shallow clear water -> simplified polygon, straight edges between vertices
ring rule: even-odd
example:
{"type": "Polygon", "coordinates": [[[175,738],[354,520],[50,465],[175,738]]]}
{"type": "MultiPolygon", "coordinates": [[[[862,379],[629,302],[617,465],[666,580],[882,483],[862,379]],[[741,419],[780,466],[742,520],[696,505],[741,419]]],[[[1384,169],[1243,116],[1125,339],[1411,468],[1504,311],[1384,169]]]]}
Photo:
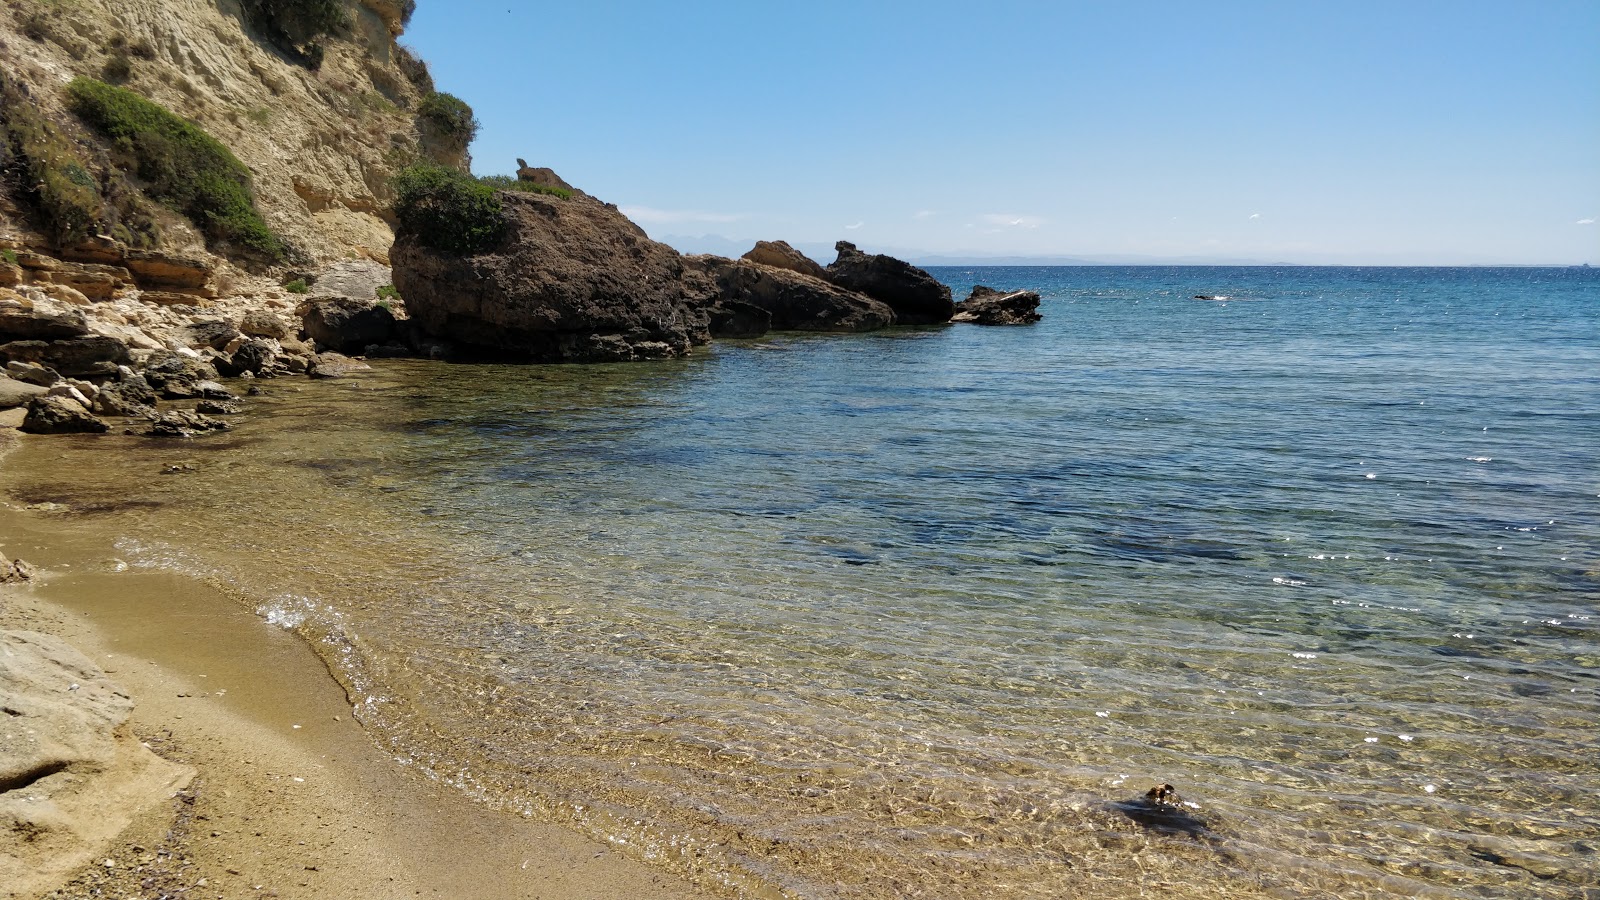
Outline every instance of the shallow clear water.
{"type": "Polygon", "coordinates": [[[359,699],[361,717],[404,759],[495,803],[576,822],[647,858],[753,895],[989,897],[1133,896],[1156,887],[1190,896],[1600,897],[1600,410],[1600,276],[1583,269],[935,269],[961,296],[972,283],[1040,289],[1045,320],[1032,328],[971,327],[722,343],[687,361],[627,366],[486,367],[391,361],[357,383],[272,382],[233,436],[175,444],[124,439],[58,440],[3,473],[14,497],[57,500],[113,532],[123,560],[203,574],[316,641],[359,699]],[[1178,787],[1187,812],[1153,821],[1132,801],[1162,781],[1178,787]],[[43,473],[62,464],[87,474],[72,488],[48,486],[43,473]],[[194,463],[193,474],[152,477],[177,460],[194,463]]]}

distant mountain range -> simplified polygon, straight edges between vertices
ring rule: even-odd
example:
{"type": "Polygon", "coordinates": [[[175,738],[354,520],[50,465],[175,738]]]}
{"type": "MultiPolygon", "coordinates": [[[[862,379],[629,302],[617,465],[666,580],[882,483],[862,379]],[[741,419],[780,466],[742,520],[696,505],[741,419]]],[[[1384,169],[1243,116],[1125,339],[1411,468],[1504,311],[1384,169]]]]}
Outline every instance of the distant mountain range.
{"type": "MultiPolygon", "coordinates": [[[[920,266],[1082,266],[1117,265],[1295,265],[1288,262],[1241,258],[1203,257],[1170,257],[1119,255],[1084,257],[1057,255],[992,255],[977,253],[934,253],[912,248],[864,246],[863,250],[891,255],[920,266]]],[[[755,240],[730,238],[718,235],[652,235],[655,239],[687,254],[712,254],[733,258],[741,256],[755,245],[755,240]]],[[[833,244],[818,242],[790,242],[795,248],[824,265],[832,262],[836,255],[833,244]]]]}

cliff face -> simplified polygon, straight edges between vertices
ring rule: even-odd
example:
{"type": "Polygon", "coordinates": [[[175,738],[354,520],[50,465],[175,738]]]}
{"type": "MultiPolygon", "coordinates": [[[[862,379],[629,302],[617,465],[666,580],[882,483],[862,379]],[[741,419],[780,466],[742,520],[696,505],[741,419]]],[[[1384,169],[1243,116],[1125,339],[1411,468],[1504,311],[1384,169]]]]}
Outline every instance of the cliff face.
{"type": "MultiPolygon", "coordinates": [[[[342,0],[348,25],[317,40],[320,65],[262,32],[236,0],[8,0],[0,6],[0,69],[62,133],[85,149],[85,159],[96,159],[95,138],[67,109],[65,87],[76,75],[117,82],[197,124],[234,153],[251,171],[256,202],[269,227],[319,264],[359,255],[385,261],[393,235],[387,216],[390,176],[419,157],[464,167],[464,149],[441,146],[418,129],[417,110],[432,87],[425,65],[397,43],[408,4],[402,0],[342,0]]],[[[0,189],[0,235],[33,243],[40,228],[14,177],[0,189]]],[[[205,245],[193,228],[175,216],[161,228],[163,249],[197,252],[205,245]]]]}

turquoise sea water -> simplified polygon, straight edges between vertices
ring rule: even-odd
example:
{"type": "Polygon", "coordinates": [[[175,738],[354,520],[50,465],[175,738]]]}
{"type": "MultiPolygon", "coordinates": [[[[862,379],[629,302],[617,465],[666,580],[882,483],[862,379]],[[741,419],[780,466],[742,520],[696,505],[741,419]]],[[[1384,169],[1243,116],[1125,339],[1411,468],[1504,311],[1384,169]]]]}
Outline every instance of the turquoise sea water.
{"type": "Polygon", "coordinates": [[[273,383],[234,436],[185,448],[198,465],[191,478],[139,477],[176,451],[130,442],[126,472],[107,470],[101,489],[134,500],[105,515],[131,563],[182,568],[231,584],[267,616],[315,639],[361,700],[361,718],[405,760],[498,804],[574,822],[634,853],[750,896],[858,897],[1233,896],[1600,897],[1600,274],[1585,269],[949,268],[933,270],[962,296],[973,283],[1040,290],[1045,320],[1032,328],[951,328],[720,343],[689,360],[634,366],[497,367],[390,361],[356,384],[273,383]],[[1187,805],[1156,816],[1133,801],[1159,782],[1174,784],[1187,805]]]}

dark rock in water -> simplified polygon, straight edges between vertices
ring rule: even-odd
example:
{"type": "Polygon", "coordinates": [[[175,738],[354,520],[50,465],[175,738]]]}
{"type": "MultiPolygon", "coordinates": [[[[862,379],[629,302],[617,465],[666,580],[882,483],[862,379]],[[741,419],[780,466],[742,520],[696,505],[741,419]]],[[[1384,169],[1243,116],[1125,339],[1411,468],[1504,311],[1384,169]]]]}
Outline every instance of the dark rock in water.
{"type": "Polygon", "coordinates": [[[219,401],[236,401],[240,398],[215,381],[204,380],[199,382],[195,385],[197,395],[205,399],[219,401]]]}
{"type": "Polygon", "coordinates": [[[55,396],[42,396],[30,401],[26,416],[20,430],[28,433],[41,434],[104,433],[110,428],[106,423],[91,414],[75,401],[55,396]]]}
{"type": "Polygon", "coordinates": [[[1205,837],[1211,833],[1208,824],[1189,810],[1171,784],[1161,784],[1148,791],[1144,797],[1135,800],[1110,803],[1111,808],[1143,827],[1170,834],[1181,834],[1193,837],[1205,837]]]}
{"type": "Polygon", "coordinates": [[[226,422],[198,412],[184,411],[171,411],[160,414],[145,433],[147,436],[164,437],[188,437],[198,433],[230,430],[231,426],[226,422]]]}
{"type": "Polygon", "coordinates": [[[1043,317],[1036,311],[1040,301],[1039,293],[1027,290],[1003,292],[979,285],[974,287],[970,296],[955,307],[956,313],[950,321],[992,326],[1033,324],[1043,317]]]}
{"type": "Polygon", "coordinates": [[[838,258],[825,269],[829,281],[848,290],[864,294],[889,306],[894,312],[898,324],[934,324],[948,322],[955,311],[949,288],[923,270],[891,256],[863,253],[849,242],[841,241],[836,244],[838,258]]]}
{"type": "Polygon", "coordinates": [[[745,253],[741,258],[747,260],[776,268],[785,269],[825,280],[828,278],[826,270],[820,265],[784,241],[758,241],[752,250],[745,253]]]}
{"type": "Polygon", "coordinates": [[[169,351],[157,351],[147,359],[142,374],[151,386],[165,399],[190,399],[200,395],[199,383],[215,376],[214,368],[198,358],[169,351]]]}
{"type": "Polygon", "coordinates": [[[25,405],[35,397],[46,394],[46,387],[13,379],[4,375],[0,375],[0,410],[11,409],[25,405]]]}
{"type": "Polygon", "coordinates": [[[897,315],[885,304],[800,272],[768,266],[745,259],[733,260],[712,256],[696,256],[685,259],[686,283],[692,296],[709,296],[708,311],[721,307],[726,313],[738,309],[731,304],[753,305],[769,314],[771,329],[831,332],[852,332],[872,330],[895,324],[897,315]]]}
{"type": "Polygon", "coordinates": [[[580,194],[566,199],[546,195],[500,192],[509,227],[497,249],[466,258],[432,250],[402,228],[391,251],[394,281],[414,322],[423,332],[487,353],[550,361],[614,361],[687,355],[692,345],[709,339],[702,316],[683,303],[681,256],[671,248],[653,241],[614,207],[580,194]]]}
{"type": "Polygon", "coordinates": [[[195,412],[205,415],[227,415],[238,414],[243,411],[243,404],[237,399],[229,400],[203,399],[196,404],[195,412]]]}
{"type": "Polygon", "coordinates": [[[347,297],[332,297],[324,299],[309,300],[301,304],[300,309],[304,331],[321,348],[341,353],[358,352],[370,344],[385,344],[394,339],[396,334],[396,320],[389,308],[374,300],[363,300],[347,297]]]}
{"type": "Polygon", "coordinates": [[[98,335],[86,335],[67,339],[51,341],[15,341],[0,346],[0,358],[8,362],[29,362],[51,367],[64,377],[94,377],[115,374],[118,365],[131,362],[132,358],[127,346],[114,338],[98,335]]]}
{"type": "Polygon", "coordinates": [[[359,372],[371,371],[372,367],[365,362],[347,357],[338,353],[327,352],[317,354],[312,361],[310,371],[311,377],[327,379],[343,377],[359,372]]]}
{"type": "Polygon", "coordinates": [[[56,340],[81,336],[90,333],[84,313],[73,307],[53,300],[29,300],[7,289],[0,289],[0,343],[16,340],[56,340]]]}
{"type": "Polygon", "coordinates": [[[158,414],[155,408],[156,394],[142,377],[136,376],[137,381],[127,380],[102,386],[94,401],[94,411],[101,415],[146,418],[154,419],[158,414]]]}

